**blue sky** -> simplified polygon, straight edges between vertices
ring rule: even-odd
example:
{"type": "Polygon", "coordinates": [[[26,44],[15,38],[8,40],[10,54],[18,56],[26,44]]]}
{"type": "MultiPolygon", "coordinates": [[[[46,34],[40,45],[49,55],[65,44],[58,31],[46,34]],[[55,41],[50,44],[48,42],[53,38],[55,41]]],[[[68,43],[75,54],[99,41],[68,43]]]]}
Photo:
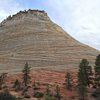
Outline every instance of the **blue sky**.
{"type": "Polygon", "coordinates": [[[99,50],[100,50],[100,0],[0,0],[0,21],[1,21],[11,14],[15,14],[17,12],[21,10],[30,9],[40,9],[45,10],[53,21],[58,24],[66,31],[72,36],[81,42],[89,45],[99,50]]]}

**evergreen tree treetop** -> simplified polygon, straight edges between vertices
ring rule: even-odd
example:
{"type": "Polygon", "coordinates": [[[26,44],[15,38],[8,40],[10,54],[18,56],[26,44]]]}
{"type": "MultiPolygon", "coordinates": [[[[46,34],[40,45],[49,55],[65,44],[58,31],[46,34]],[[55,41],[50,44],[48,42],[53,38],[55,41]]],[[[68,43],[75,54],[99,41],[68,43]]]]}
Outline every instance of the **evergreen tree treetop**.
{"type": "Polygon", "coordinates": [[[29,74],[30,74],[30,68],[32,67],[29,67],[27,61],[26,63],[22,72],[23,72],[23,82],[24,86],[27,86],[30,81],[31,78],[29,74]]]}
{"type": "Polygon", "coordinates": [[[96,59],[95,64],[96,66],[100,66],[100,54],[99,54],[96,59]]]}
{"type": "Polygon", "coordinates": [[[96,59],[95,64],[95,83],[96,87],[99,87],[100,89],[100,54],[99,54],[96,59]]]}

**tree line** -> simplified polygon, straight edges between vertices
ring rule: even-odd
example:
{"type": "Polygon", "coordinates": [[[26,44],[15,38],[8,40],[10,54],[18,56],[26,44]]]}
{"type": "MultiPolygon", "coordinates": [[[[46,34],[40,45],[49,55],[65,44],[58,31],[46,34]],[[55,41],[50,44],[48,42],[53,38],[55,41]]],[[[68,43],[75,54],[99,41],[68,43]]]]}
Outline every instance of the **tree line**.
{"type": "MultiPolygon", "coordinates": [[[[77,82],[76,91],[78,92],[79,96],[79,100],[88,100],[88,93],[89,89],[93,89],[92,88],[96,91],[91,92],[91,96],[93,96],[96,100],[100,100],[100,53],[96,58],[95,62],[95,66],[91,66],[89,65],[89,61],[86,59],[82,59],[79,65],[78,71],[77,74],[77,82]]],[[[21,81],[17,79],[15,81],[13,84],[13,88],[14,88],[16,92],[21,91],[22,91],[22,93],[23,97],[27,98],[31,98],[30,97],[27,92],[30,87],[31,79],[30,73],[31,69],[31,67],[29,67],[28,63],[26,63],[22,71],[22,77],[21,81]]],[[[62,96],[60,92],[60,88],[58,84],[57,86],[56,84],[55,93],[54,95],[50,89],[50,87],[48,83],[46,87],[45,93],[40,92],[36,91],[38,90],[38,87],[39,83],[34,82],[31,88],[33,88],[34,94],[33,92],[33,97],[39,98],[43,98],[43,100],[62,100],[62,96]]],[[[7,76],[7,73],[2,73],[0,76],[0,90],[4,89],[4,92],[0,92],[0,100],[19,100],[19,99],[11,95],[7,89],[7,86],[3,84],[5,84],[5,80],[7,76]]],[[[72,76],[70,72],[67,72],[65,76],[65,88],[70,91],[73,91],[73,80],[72,76]]]]}
{"type": "MultiPolygon", "coordinates": [[[[89,96],[93,96],[96,100],[100,100],[100,53],[96,58],[95,62],[95,66],[91,66],[89,65],[89,61],[86,59],[82,59],[79,65],[79,67],[77,75],[77,87],[80,98],[80,100],[88,100],[87,95],[88,95],[88,91],[89,89],[93,89],[96,90],[92,92],[91,90],[91,95],[89,96]]],[[[66,76],[66,81],[67,79],[66,84],[66,88],[69,90],[71,90],[73,85],[72,82],[72,78],[70,73],[68,72],[66,76]]]]}

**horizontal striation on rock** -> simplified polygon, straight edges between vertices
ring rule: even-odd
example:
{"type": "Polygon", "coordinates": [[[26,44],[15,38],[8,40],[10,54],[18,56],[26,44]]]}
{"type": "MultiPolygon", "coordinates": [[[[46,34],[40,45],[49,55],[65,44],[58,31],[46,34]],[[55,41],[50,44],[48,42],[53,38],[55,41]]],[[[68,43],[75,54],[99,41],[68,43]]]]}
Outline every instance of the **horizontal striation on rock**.
{"type": "Polygon", "coordinates": [[[60,27],[51,21],[46,12],[37,10],[29,10],[27,11],[22,11],[18,13],[15,15],[11,16],[3,21],[0,26],[0,69],[2,70],[6,70],[8,67],[13,70],[16,69],[20,69],[24,66],[25,62],[29,62],[30,66],[34,68],[34,67],[38,67],[43,68],[43,67],[48,68],[63,68],[61,69],[68,68],[77,68],[81,59],[84,58],[88,59],[93,66],[93,62],[94,63],[96,57],[100,52],[90,47],[79,42],[73,38],[60,27]]]}

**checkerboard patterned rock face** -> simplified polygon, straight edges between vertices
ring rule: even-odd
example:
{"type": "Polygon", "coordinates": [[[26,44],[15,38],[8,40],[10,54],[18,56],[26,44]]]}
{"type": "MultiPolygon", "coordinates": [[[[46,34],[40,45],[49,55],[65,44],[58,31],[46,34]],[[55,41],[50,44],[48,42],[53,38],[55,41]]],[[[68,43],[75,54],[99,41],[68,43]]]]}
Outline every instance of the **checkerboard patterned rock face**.
{"type": "Polygon", "coordinates": [[[52,22],[48,16],[46,12],[37,10],[29,10],[27,11],[22,11],[16,14],[17,15],[10,16],[2,22],[1,21],[0,28],[0,70],[4,71],[5,70],[15,70],[20,70],[24,66],[25,62],[28,62],[30,66],[36,68],[36,67],[41,68],[41,67],[50,68],[60,69],[71,68],[77,68],[79,63],[82,58],[85,58],[89,60],[91,65],[92,64],[93,64],[96,57],[100,52],[88,46],[81,43],[74,39],[70,36],[60,27],[52,22]]]}

